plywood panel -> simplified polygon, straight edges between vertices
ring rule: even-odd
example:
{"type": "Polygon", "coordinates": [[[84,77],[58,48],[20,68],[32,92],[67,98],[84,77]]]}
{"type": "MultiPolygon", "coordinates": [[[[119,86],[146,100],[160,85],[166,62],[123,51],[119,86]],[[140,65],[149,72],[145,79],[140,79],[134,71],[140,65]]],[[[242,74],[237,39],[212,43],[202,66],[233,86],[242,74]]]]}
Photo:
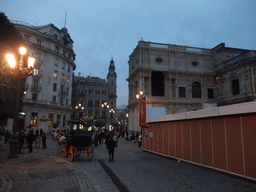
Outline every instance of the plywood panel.
{"type": "Polygon", "coordinates": [[[213,145],[214,163],[214,167],[221,169],[226,170],[226,157],[225,140],[224,121],[224,119],[223,118],[220,118],[216,119],[212,119],[212,123],[213,139],[213,145]]]}
{"type": "Polygon", "coordinates": [[[173,157],[175,157],[175,134],[174,136],[175,128],[175,122],[170,122],[168,123],[169,125],[169,155],[173,157]]]}
{"type": "Polygon", "coordinates": [[[191,121],[191,135],[192,151],[192,161],[198,163],[200,163],[200,152],[201,154],[200,145],[200,135],[199,120],[195,120],[191,121]]]}
{"type": "Polygon", "coordinates": [[[168,155],[168,134],[169,130],[168,123],[164,123],[163,126],[163,145],[164,151],[162,152],[166,155],[168,155]]]}
{"type": "Polygon", "coordinates": [[[157,146],[157,152],[159,153],[163,153],[163,140],[162,135],[163,123],[159,123],[158,125],[157,136],[157,144],[158,148],[157,146]]]}
{"type": "Polygon", "coordinates": [[[158,150],[158,123],[156,123],[155,125],[154,123],[153,132],[153,151],[157,152],[158,150]]]}
{"type": "Polygon", "coordinates": [[[243,134],[244,148],[245,166],[245,174],[250,177],[256,178],[256,116],[244,116],[246,117],[242,117],[242,126],[243,134]]]}
{"type": "Polygon", "coordinates": [[[240,117],[228,117],[230,118],[226,118],[226,128],[227,144],[228,164],[228,171],[234,172],[239,174],[243,174],[243,164],[242,147],[241,134],[241,130],[240,117]]]}
{"type": "Polygon", "coordinates": [[[183,124],[183,157],[186,161],[187,160],[191,161],[191,154],[190,139],[190,121],[184,121],[183,124]]]}
{"type": "Polygon", "coordinates": [[[212,166],[212,150],[211,133],[211,120],[209,119],[205,119],[207,120],[202,120],[200,121],[201,129],[201,138],[202,156],[202,164],[210,166],[212,166]]]}
{"type": "Polygon", "coordinates": [[[153,128],[154,124],[150,124],[149,131],[149,140],[150,146],[150,150],[153,151],[153,137],[151,137],[153,134],[153,128]]]}
{"type": "Polygon", "coordinates": [[[179,121],[175,123],[175,127],[176,139],[176,157],[181,158],[182,158],[182,123],[183,122],[179,121]]]}

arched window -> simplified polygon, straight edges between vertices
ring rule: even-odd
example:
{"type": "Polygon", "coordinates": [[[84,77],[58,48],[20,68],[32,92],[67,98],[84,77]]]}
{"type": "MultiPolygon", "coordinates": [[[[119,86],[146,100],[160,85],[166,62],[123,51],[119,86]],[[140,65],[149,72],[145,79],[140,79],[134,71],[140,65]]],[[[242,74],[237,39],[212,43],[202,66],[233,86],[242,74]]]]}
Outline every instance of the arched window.
{"type": "Polygon", "coordinates": [[[99,110],[95,110],[95,117],[98,117],[99,115],[99,110]]]}
{"type": "Polygon", "coordinates": [[[93,102],[94,101],[90,100],[88,102],[88,107],[93,107],[93,102]]]}
{"type": "Polygon", "coordinates": [[[193,82],[192,85],[192,98],[201,98],[201,84],[198,82],[193,82]]]}
{"type": "Polygon", "coordinates": [[[100,107],[100,103],[97,99],[95,102],[95,107],[100,107]]]}

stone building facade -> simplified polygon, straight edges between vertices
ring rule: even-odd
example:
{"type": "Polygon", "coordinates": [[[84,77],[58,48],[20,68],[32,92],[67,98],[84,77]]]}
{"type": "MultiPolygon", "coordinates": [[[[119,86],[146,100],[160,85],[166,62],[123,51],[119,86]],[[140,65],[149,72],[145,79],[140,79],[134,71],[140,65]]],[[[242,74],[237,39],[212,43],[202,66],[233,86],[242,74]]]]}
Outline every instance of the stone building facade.
{"type": "Polygon", "coordinates": [[[127,80],[129,83],[129,100],[128,104],[129,112],[129,130],[140,131],[138,124],[138,102],[135,96],[141,89],[147,97],[147,107],[166,107],[166,114],[172,114],[194,110],[202,109],[205,103],[217,103],[218,106],[254,100],[255,94],[255,51],[225,47],[224,42],[211,49],[200,48],[140,41],[137,46],[129,57],[129,76],[127,80]]]}
{"type": "Polygon", "coordinates": [[[82,117],[93,116],[94,119],[101,121],[105,123],[106,119],[107,130],[112,121],[114,122],[116,115],[115,113],[109,114],[109,110],[113,109],[113,111],[116,111],[116,102],[117,94],[116,96],[117,83],[116,85],[117,76],[115,71],[115,67],[113,59],[111,59],[109,67],[109,71],[107,75],[107,79],[101,79],[98,77],[93,77],[87,76],[89,77],[74,76],[73,81],[72,99],[73,111],[73,118],[82,117]],[[105,109],[101,106],[105,101],[109,105],[109,109],[105,109]],[[84,107],[83,111],[81,108],[76,110],[75,106],[79,106],[80,103],[83,108],[84,107]]]}
{"type": "Polygon", "coordinates": [[[54,122],[58,124],[59,129],[69,129],[68,121],[70,120],[72,110],[71,103],[72,81],[72,72],[75,70],[76,66],[74,62],[75,58],[75,54],[73,50],[73,42],[66,28],[59,29],[52,24],[36,27],[23,23],[14,23],[16,28],[21,32],[26,43],[30,55],[33,54],[36,60],[32,75],[27,78],[26,85],[26,93],[23,100],[24,105],[20,120],[22,127],[20,128],[28,128],[31,124],[32,130],[42,129],[47,133],[52,131],[54,122]]]}

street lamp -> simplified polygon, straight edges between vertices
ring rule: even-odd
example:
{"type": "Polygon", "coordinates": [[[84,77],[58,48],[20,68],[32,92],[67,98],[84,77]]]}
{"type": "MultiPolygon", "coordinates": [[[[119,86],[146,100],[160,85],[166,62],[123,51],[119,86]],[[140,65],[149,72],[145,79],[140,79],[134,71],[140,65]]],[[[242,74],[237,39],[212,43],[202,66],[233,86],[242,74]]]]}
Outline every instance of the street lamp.
{"type": "Polygon", "coordinates": [[[77,106],[75,106],[75,109],[78,110],[78,117],[81,118],[80,110],[84,110],[84,107],[80,104],[77,106]]]}
{"type": "Polygon", "coordinates": [[[104,102],[102,105],[102,108],[105,109],[105,129],[107,128],[106,124],[107,116],[107,110],[106,109],[110,108],[108,107],[110,106],[106,103],[108,102],[104,102]]]}
{"type": "Polygon", "coordinates": [[[8,62],[11,68],[13,69],[12,74],[16,76],[17,80],[17,84],[14,113],[13,133],[11,137],[10,144],[9,157],[7,158],[17,158],[19,157],[18,153],[19,143],[18,133],[19,131],[18,124],[19,104],[21,84],[24,80],[31,72],[34,66],[35,60],[35,58],[30,56],[28,57],[27,66],[28,67],[24,66],[23,59],[24,55],[27,53],[27,49],[24,47],[20,47],[19,54],[20,52],[20,60],[18,64],[18,66],[16,66],[16,60],[14,55],[12,54],[8,54],[6,55],[6,59],[8,62]]]}
{"type": "Polygon", "coordinates": [[[113,114],[116,112],[112,109],[110,110],[109,111],[110,115],[111,113],[111,126],[112,124],[113,114]]]}

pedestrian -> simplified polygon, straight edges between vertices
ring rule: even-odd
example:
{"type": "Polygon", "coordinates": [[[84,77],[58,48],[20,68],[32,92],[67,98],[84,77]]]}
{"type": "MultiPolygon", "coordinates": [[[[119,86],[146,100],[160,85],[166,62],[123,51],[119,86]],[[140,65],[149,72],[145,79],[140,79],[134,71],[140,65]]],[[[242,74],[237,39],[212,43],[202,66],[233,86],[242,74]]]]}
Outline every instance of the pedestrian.
{"type": "Polygon", "coordinates": [[[102,137],[101,133],[101,131],[98,135],[99,146],[100,144],[101,146],[102,139],[101,135],[102,137]]]}
{"type": "Polygon", "coordinates": [[[109,155],[109,162],[112,161],[114,161],[114,149],[116,146],[117,142],[115,140],[114,141],[112,137],[110,137],[107,143],[107,147],[109,155]]]}
{"type": "Polygon", "coordinates": [[[5,134],[5,140],[4,144],[7,144],[5,143],[9,142],[10,138],[10,133],[8,129],[5,134]]]}
{"type": "Polygon", "coordinates": [[[23,146],[24,142],[24,134],[23,130],[21,131],[20,131],[18,135],[19,139],[19,153],[21,153],[21,150],[23,146]]]}
{"type": "Polygon", "coordinates": [[[96,131],[94,138],[94,146],[97,147],[98,147],[98,133],[96,131]]]}
{"type": "Polygon", "coordinates": [[[42,137],[43,149],[47,149],[46,142],[46,137],[45,133],[42,133],[42,137]]]}
{"type": "Polygon", "coordinates": [[[27,137],[28,143],[29,153],[32,153],[32,145],[34,141],[35,137],[34,132],[33,134],[33,130],[32,129],[27,137]]]}
{"type": "Polygon", "coordinates": [[[140,148],[142,144],[142,137],[141,133],[138,137],[139,147],[140,148]]]}
{"type": "Polygon", "coordinates": [[[43,131],[42,127],[40,130],[40,137],[42,137],[43,131]]]}

